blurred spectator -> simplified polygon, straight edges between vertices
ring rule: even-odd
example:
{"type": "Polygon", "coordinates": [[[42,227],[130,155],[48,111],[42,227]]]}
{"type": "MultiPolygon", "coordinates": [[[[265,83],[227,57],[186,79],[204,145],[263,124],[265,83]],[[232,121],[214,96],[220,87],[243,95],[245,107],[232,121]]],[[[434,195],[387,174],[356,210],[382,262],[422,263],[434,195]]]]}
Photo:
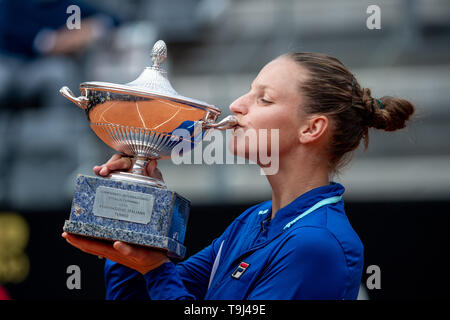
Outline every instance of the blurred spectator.
{"type": "Polygon", "coordinates": [[[107,29],[118,24],[119,20],[111,15],[107,15],[80,1],[52,0],[26,0],[22,1],[2,0],[0,4],[0,49],[6,53],[18,55],[29,58],[42,54],[70,54],[82,49],[97,38],[107,29]],[[79,7],[82,21],[80,29],[69,30],[66,26],[66,22],[69,16],[66,9],[73,4],[79,7]]]}
{"type": "MultiPolygon", "coordinates": [[[[0,0],[0,98],[1,108],[9,108],[15,111],[22,108],[37,107],[42,105],[44,97],[48,96],[45,91],[45,87],[56,79],[58,83],[62,75],[66,81],[68,77],[76,75],[77,69],[69,59],[64,59],[64,56],[81,54],[85,49],[101,37],[106,31],[119,24],[119,19],[111,15],[107,15],[80,1],[52,0],[26,0],[22,1],[6,0],[0,0]],[[69,29],[66,25],[66,21],[72,14],[66,12],[70,5],[77,5],[80,9],[80,29],[69,29]]],[[[46,105],[52,102],[45,100],[46,105]]]]}

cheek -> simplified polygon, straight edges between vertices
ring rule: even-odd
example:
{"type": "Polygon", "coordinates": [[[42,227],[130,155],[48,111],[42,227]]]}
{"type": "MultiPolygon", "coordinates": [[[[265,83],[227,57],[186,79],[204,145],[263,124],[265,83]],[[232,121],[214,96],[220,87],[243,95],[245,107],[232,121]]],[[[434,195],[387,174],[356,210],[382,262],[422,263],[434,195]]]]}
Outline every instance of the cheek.
{"type": "Polygon", "coordinates": [[[270,142],[274,143],[275,140],[279,140],[278,145],[280,151],[281,151],[292,146],[297,138],[297,123],[291,115],[287,114],[279,114],[274,114],[266,118],[261,124],[264,124],[260,128],[268,129],[267,132],[267,139],[270,146],[270,142]],[[276,133],[271,139],[271,133],[273,133],[276,132],[276,133]]]}
{"type": "Polygon", "coordinates": [[[269,107],[266,109],[262,108],[250,116],[248,120],[251,127],[255,129],[279,129],[279,130],[287,133],[292,128],[296,126],[297,115],[294,115],[293,112],[288,112],[289,108],[286,106],[275,106],[273,107],[269,107]]]}
{"type": "Polygon", "coordinates": [[[256,130],[263,129],[269,129],[278,128],[281,124],[279,120],[280,120],[278,115],[277,112],[270,112],[266,110],[263,110],[251,116],[249,120],[249,126],[254,129],[256,130]]]}
{"type": "Polygon", "coordinates": [[[283,122],[271,121],[263,126],[253,126],[245,131],[239,130],[229,139],[227,147],[230,152],[239,157],[243,157],[255,160],[258,155],[264,155],[285,154],[296,145],[297,137],[297,132],[294,126],[289,123],[283,122]]]}

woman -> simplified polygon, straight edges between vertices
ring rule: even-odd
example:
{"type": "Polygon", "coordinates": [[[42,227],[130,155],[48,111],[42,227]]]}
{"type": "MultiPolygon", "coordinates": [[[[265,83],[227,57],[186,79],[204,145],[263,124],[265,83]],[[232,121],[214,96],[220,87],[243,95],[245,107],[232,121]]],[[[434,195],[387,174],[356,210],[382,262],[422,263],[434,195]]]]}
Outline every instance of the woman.
{"type": "MultiPolygon", "coordinates": [[[[363,139],[367,148],[369,127],[391,131],[405,127],[405,122],[414,112],[413,106],[406,100],[389,97],[374,100],[369,89],[362,89],[352,74],[336,59],[322,54],[308,53],[289,53],[274,59],[262,69],[252,84],[249,92],[232,103],[230,109],[238,117],[241,130],[279,129],[279,171],[267,177],[272,189],[272,199],[248,209],[229,226],[222,235],[201,251],[176,265],[162,252],[115,241],[112,245],[63,233],[68,242],[86,252],[108,258],[105,265],[107,299],[357,299],[363,265],[363,245],[347,219],[342,198],[344,186],[329,179],[347,163],[351,154],[363,139]]],[[[105,165],[94,167],[95,174],[106,176],[112,171],[130,169],[130,159],[114,155],[105,165]]],[[[147,168],[147,175],[162,178],[154,160],[147,168]]],[[[233,143],[242,143],[243,135],[236,134],[233,143]]],[[[245,156],[251,156],[247,149],[245,156]]]]}

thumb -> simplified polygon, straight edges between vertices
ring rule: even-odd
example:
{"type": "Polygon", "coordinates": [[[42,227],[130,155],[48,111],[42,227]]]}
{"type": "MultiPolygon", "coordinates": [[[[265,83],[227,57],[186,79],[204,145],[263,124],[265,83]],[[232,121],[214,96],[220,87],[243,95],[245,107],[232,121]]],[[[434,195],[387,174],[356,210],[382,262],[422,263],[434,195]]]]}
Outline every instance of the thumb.
{"type": "Polygon", "coordinates": [[[147,165],[146,169],[147,173],[148,176],[153,177],[155,169],[156,169],[157,165],[157,161],[155,160],[151,160],[147,165]]]}
{"type": "Polygon", "coordinates": [[[123,242],[119,241],[115,241],[113,245],[114,249],[115,249],[121,253],[122,254],[128,256],[132,251],[132,247],[129,245],[123,242]]]}

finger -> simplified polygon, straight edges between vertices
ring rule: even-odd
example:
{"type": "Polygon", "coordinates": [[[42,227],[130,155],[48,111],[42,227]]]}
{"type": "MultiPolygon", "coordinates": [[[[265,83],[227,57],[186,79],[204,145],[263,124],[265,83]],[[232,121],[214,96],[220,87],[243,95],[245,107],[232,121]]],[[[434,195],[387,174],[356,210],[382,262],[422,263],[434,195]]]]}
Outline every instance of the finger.
{"type": "Polygon", "coordinates": [[[164,181],[164,179],[163,179],[161,171],[157,168],[156,168],[153,173],[153,177],[162,181],[164,181]]]}
{"type": "Polygon", "coordinates": [[[157,160],[153,159],[149,161],[146,167],[147,174],[151,177],[152,177],[155,170],[157,166],[157,160]]]}
{"type": "Polygon", "coordinates": [[[71,245],[75,247],[85,253],[91,254],[100,257],[104,257],[111,260],[118,260],[117,253],[111,250],[105,249],[96,250],[89,247],[84,246],[86,245],[81,245],[75,241],[68,239],[65,240],[71,245]]]}
{"type": "Polygon", "coordinates": [[[105,257],[117,255],[115,251],[111,244],[102,242],[97,240],[88,239],[88,238],[71,234],[64,232],[62,235],[66,240],[69,243],[73,246],[87,253],[104,256],[105,257]]]}
{"type": "Polygon", "coordinates": [[[119,253],[121,255],[126,257],[126,263],[130,265],[132,269],[133,268],[141,272],[144,269],[148,271],[162,264],[162,263],[170,261],[165,253],[161,251],[153,249],[146,247],[138,246],[126,243],[119,241],[115,241],[113,246],[119,253]]]}
{"type": "Polygon", "coordinates": [[[119,252],[124,255],[129,256],[131,255],[134,248],[128,244],[125,243],[120,241],[115,241],[113,245],[113,248],[117,250],[119,252]]]}
{"type": "Polygon", "coordinates": [[[127,157],[125,157],[109,162],[100,167],[100,168],[96,169],[98,173],[97,174],[101,176],[105,176],[109,175],[112,171],[124,170],[128,170],[132,165],[132,163],[131,159],[127,157]]]}
{"type": "Polygon", "coordinates": [[[113,155],[106,163],[107,164],[111,162],[115,161],[122,158],[123,156],[120,154],[117,153],[113,155]]]}
{"type": "Polygon", "coordinates": [[[106,176],[109,175],[110,171],[106,166],[107,165],[103,165],[102,167],[101,165],[100,171],[99,169],[98,175],[102,176],[106,176]]]}
{"type": "Polygon", "coordinates": [[[101,166],[94,166],[93,169],[94,174],[99,175],[100,170],[104,167],[101,166]]]}
{"type": "Polygon", "coordinates": [[[148,248],[134,245],[120,241],[115,241],[113,245],[114,249],[115,249],[121,254],[130,258],[135,261],[138,262],[151,254],[152,251],[148,248]]]}
{"type": "Polygon", "coordinates": [[[93,169],[94,174],[99,175],[108,175],[109,173],[108,171],[107,173],[107,169],[102,172],[101,171],[104,167],[107,164],[113,161],[115,161],[122,158],[123,157],[119,154],[114,154],[106,163],[102,165],[94,166],[93,169]]]}
{"type": "Polygon", "coordinates": [[[88,240],[85,238],[64,232],[62,235],[66,240],[69,243],[73,246],[76,247],[81,250],[87,252],[86,250],[89,246],[89,240],[88,240]]]}
{"type": "Polygon", "coordinates": [[[147,164],[146,171],[147,175],[154,178],[164,181],[161,171],[157,168],[157,160],[153,159],[147,164]]]}
{"type": "Polygon", "coordinates": [[[129,267],[132,268],[134,267],[133,263],[130,263],[130,258],[122,254],[113,248],[111,244],[102,243],[98,241],[94,240],[90,240],[84,237],[78,236],[64,232],[62,235],[68,243],[86,253],[106,258],[110,260],[129,267]]]}
{"type": "Polygon", "coordinates": [[[132,164],[132,162],[131,158],[127,157],[124,157],[107,163],[103,166],[105,167],[109,170],[111,171],[120,170],[126,170],[130,168],[132,164]]]}
{"type": "Polygon", "coordinates": [[[132,161],[131,158],[127,157],[124,157],[119,159],[106,163],[106,167],[111,170],[117,170],[128,169],[131,165],[132,161]]]}

